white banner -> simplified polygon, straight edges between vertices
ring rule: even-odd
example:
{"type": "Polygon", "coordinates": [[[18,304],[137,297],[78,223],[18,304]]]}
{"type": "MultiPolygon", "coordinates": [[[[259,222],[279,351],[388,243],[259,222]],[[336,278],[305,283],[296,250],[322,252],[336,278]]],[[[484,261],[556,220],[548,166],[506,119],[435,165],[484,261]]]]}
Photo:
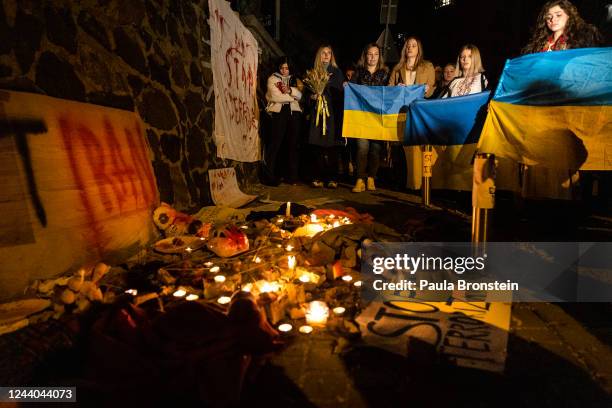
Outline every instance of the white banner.
{"type": "Polygon", "coordinates": [[[256,98],[256,93],[258,58],[258,45],[256,40],[247,28],[243,26],[239,18],[230,8],[230,3],[224,0],[209,0],[211,39],[211,58],[215,98],[215,119],[214,134],[218,157],[245,162],[252,162],[260,160],[260,145],[258,132],[259,116],[256,98]]]}

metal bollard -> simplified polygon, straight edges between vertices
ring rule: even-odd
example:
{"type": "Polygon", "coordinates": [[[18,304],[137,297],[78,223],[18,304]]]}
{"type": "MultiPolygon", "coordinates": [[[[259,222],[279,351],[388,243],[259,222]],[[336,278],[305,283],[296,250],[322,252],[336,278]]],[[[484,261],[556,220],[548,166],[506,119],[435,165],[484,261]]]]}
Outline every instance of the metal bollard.
{"type": "Polygon", "coordinates": [[[473,212],[472,217],[472,243],[486,243],[488,238],[489,220],[489,210],[493,209],[495,204],[495,172],[496,166],[495,159],[495,155],[487,153],[477,153],[474,162],[473,184],[472,195],[473,212]]]}
{"type": "Polygon", "coordinates": [[[431,206],[431,183],[433,160],[433,149],[432,145],[424,145],[422,153],[422,188],[421,186],[422,194],[422,204],[426,206],[431,206]]]}

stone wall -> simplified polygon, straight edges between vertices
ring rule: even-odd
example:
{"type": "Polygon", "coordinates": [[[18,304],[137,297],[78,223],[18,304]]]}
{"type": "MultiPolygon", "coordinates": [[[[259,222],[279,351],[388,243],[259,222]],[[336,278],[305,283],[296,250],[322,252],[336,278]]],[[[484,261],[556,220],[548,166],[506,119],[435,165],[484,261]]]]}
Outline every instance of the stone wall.
{"type": "Polygon", "coordinates": [[[257,182],[256,164],[217,159],[212,133],[214,116],[214,100],[210,54],[207,0],[83,0],[79,1],[1,0],[0,15],[0,88],[31,92],[139,112],[145,124],[150,154],[162,201],[172,203],[180,209],[187,210],[211,204],[207,169],[235,166],[242,189],[257,182]]]}

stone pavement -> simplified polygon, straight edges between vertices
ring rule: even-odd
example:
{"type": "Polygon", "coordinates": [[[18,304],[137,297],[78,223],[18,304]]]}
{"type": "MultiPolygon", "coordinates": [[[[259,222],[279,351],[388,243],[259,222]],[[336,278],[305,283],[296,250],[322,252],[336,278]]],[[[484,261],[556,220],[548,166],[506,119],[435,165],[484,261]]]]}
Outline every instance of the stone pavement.
{"type": "MultiPolygon", "coordinates": [[[[330,332],[318,330],[310,335],[295,333],[288,337],[288,346],[271,358],[245,390],[245,406],[294,407],[353,407],[456,406],[485,407],[493,406],[582,407],[612,407],[612,304],[583,304],[516,303],[513,307],[505,372],[500,374],[450,366],[427,358],[406,359],[376,348],[361,346],[344,348],[342,338],[330,332]]],[[[413,195],[383,190],[371,193],[353,194],[346,185],[338,190],[313,190],[306,186],[282,186],[275,188],[261,188],[259,192],[269,196],[271,200],[297,202],[323,196],[340,201],[325,206],[338,208],[350,206],[373,215],[377,221],[391,226],[404,233],[409,232],[418,240],[469,240],[469,216],[456,209],[441,208],[425,209],[419,205],[419,198],[413,195]]],[[[532,240],[537,242],[539,234],[533,233],[532,240]]]]}

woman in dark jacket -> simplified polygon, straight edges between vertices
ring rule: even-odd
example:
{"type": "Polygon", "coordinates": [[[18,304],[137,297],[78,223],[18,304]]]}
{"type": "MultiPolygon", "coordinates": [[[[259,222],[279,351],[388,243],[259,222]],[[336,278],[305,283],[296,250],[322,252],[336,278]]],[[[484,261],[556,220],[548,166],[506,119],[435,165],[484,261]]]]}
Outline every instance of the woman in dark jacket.
{"type": "MultiPolygon", "coordinates": [[[[360,139],[357,139],[357,176],[356,183],[352,191],[358,193],[367,190],[375,190],[375,179],[380,163],[380,157],[384,142],[380,140],[360,139]],[[364,181],[367,175],[367,187],[364,181]]],[[[359,60],[354,74],[350,81],[359,85],[376,86],[386,86],[389,80],[389,71],[384,62],[380,48],[376,43],[371,43],[365,47],[359,60]]]]}
{"type": "Polygon", "coordinates": [[[318,126],[316,122],[318,96],[308,89],[308,95],[305,99],[308,104],[306,109],[310,112],[309,119],[308,142],[311,146],[314,157],[312,171],[313,176],[312,187],[323,187],[325,181],[328,188],[337,188],[338,160],[345,142],[341,135],[342,131],[343,99],[343,89],[344,75],[337,65],[334,56],[332,48],[327,45],[319,47],[315,58],[314,69],[327,72],[330,76],[329,80],[323,94],[328,104],[329,115],[326,119],[326,131],[323,135],[323,122],[320,118],[318,126]]]}

